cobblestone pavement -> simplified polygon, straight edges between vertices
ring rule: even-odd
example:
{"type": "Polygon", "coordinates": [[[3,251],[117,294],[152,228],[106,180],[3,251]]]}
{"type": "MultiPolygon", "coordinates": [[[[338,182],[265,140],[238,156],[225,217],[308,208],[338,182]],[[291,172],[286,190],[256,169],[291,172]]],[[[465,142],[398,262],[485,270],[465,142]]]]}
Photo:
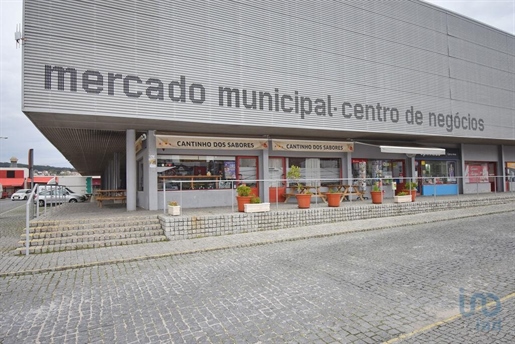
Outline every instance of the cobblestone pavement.
{"type": "MultiPolygon", "coordinates": [[[[32,342],[51,343],[171,343],[291,343],[379,343],[384,341],[415,343],[512,343],[515,339],[515,292],[513,253],[515,248],[514,211],[504,213],[428,223],[379,231],[370,231],[242,248],[236,248],[138,261],[123,261],[113,264],[24,275],[11,275],[0,278],[0,343],[32,342]],[[502,300],[500,312],[492,317],[484,317],[479,307],[472,317],[460,317],[460,287],[467,303],[473,293],[490,293],[502,300]],[[499,320],[502,328],[484,331],[484,321],[493,325],[499,320]],[[433,324],[446,319],[454,319],[438,326],[433,324]],[[406,332],[414,335],[400,339],[406,332]]],[[[381,220],[402,222],[403,216],[381,220]]]]}
{"type": "Polygon", "coordinates": [[[11,254],[14,249],[16,249],[25,225],[25,202],[12,202],[14,201],[4,199],[0,201],[1,206],[0,211],[0,257],[6,254],[11,254]]]}
{"type": "MultiPolygon", "coordinates": [[[[449,219],[464,218],[513,211],[515,207],[513,203],[502,204],[444,211],[432,212],[427,216],[419,215],[410,215],[360,220],[267,231],[209,237],[204,238],[112,247],[86,250],[66,251],[48,254],[35,254],[27,256],[14,255],[14,251],[0,252],[0,277],[11,275],[30,274],[41,272],[54,271],[73,268],[157,258],[174,255],[267,244],[271,243],[345,234],[352,232],[385,229],[403,226],[410,226],[423,223],[445,221],[449,219]]],[[[51,209],[54,213],[53,218],[66,218],[71,213],[78,214],[82,204],[68,204],[62,212],[56,213],[57,209],[51,209]]],[[[16,236],[8,240],[17,243],[24,229],[17,227],[16,222],[10,221],[14,228],[1,229],[16,236]]],[[[113,218],[128,214],[117,209],[103,209],[102,216],[107,216],[113,218]]],[[[93,212],[88,214],[93,217],[93,212]]],[[[146,214],[148,212],[136,212],[146,214]]]]}

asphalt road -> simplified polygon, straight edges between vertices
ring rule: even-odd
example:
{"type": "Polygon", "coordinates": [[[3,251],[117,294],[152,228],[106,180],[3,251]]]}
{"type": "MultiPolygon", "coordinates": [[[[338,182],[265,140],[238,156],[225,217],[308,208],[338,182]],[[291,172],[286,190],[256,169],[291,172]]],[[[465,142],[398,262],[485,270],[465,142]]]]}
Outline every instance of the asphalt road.
{"type": "Polygon", "coordinates": [[[350,343],[404,342],[409,343],[510,343],[515,342],[515,229],[515,212],[421,225],[228,250],[30,275],[0,278],[0,343],[40,342],[45,343],[350,343]],[[483,310],[480,306],[482,297],[490,304],[483,310]],[[477,299],[477,308],[471,308],[471,296],[477,299]]]}
{"type": "Polygon", "coordinates": [[[13,201],[9,198],[5,198],[7,199],[0,199],[0,216],[4,213],[10,210],[18,207],[22,207],[26,205],[26,201],[13,201]]]}

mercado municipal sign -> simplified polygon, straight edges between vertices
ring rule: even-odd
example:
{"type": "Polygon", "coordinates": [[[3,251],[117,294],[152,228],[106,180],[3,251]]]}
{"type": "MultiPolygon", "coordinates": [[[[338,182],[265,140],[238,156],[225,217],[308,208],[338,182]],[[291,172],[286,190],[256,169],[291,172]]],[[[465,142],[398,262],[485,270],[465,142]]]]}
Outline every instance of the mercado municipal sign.
{"type": "Polygon", "coordinates": [[[352,142],[319,141],[311,141],[289,140],[272,140],[272,144],[273,150],[280,151],[300,151],[323,152],[354,152],[354,143],[352,142]]]}
{"type": "Polygon", "coordinates": [[[225,138],[221,137],[211,138],[187,136],[156,135],[156,148],[167,149],[195,149],[224,150],[259,150],[268,149],[268,139],[230,138],[225,138]]]}

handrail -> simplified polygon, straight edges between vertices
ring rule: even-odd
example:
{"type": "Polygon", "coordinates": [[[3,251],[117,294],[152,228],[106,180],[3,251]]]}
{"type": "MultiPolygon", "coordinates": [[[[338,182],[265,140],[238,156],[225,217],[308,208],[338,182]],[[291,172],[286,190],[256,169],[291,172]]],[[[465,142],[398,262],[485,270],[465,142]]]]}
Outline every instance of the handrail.
{"type": "MultiPolygon", "coordinates": [[[[29,253],[29,241],[30,233],[29,235],[30,221],[33,217],[34,219],[34,215],[33,213],[31,218],[31,205],[33,210],[34,210],[34,199],[36,194],[36,190],[38,190],[39,185],[35,184],[27,200],[26,207],[26,218],[25,249],[25,253],[28,257],[29,253]]],[[[36,217],[39,217],[39,207],[40,206],[36,205],[36,217]]]]}

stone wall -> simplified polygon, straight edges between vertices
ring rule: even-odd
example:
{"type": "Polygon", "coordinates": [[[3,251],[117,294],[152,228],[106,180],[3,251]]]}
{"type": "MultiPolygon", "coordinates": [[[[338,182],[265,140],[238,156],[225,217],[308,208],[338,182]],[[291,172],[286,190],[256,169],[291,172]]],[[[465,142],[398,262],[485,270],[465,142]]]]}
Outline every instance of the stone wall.
{"type": "Polygon", "coordinates": [[[271,230],[296,227],[373,218],[406,215],[420,216],[432,212],[438,211],[515,202],[515,195],[505,197],[474,199],[430,201],[418,201],[410,203],[389,204],[352,206],[347,206],[335,208],[317,208],[274,211],[259,213],[236,213],[216,215],[194,216],[174,216],[160,215],[161,225],[167,237],[171,240],[186,239],[271,230]]]}

